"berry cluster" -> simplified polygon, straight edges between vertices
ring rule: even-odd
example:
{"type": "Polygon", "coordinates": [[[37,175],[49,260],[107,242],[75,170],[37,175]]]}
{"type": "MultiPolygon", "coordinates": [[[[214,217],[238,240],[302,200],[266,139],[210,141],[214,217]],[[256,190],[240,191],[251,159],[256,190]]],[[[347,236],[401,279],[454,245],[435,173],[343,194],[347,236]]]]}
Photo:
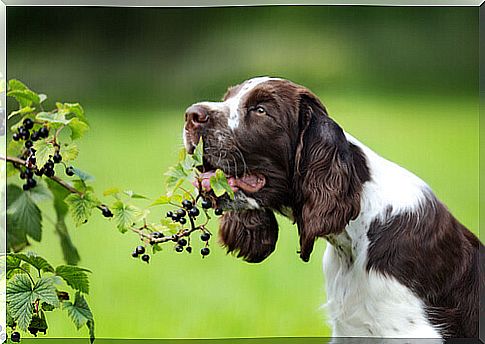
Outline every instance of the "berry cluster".
{"type": "MultiPolygon", "coordinates": [[[[207,230],[206,225],[210,218],[207,212],[215,202],[200,196],[192,200],[184,199],[181,203],[181,208],[179,205],[175,210],[166,212],[166,217],[175,223],[179,223],[184,227],[187,223],[190,228],[183,228],[173,235],[166,235],[160,231],[156,231],[146,234],[142,231],[147,228],[146,226],[140,229],[140,233],[145,241],[152,245],[165,242],[175,242],[174,250],[179,253],[185,251],[192,254],[191,238],[191,234],[197,231],[201,233],[200,238],[204,245],[200,251],[202,257],[210,255],[209,241],[211,237],[211,233],[207,230]],[[206,221],[204,224],[196,225],[196,222],[201,213],[205,213],[206,221]],[[199,200],[202,211],[196,206],[199,200]]],[[[146,253],[145,246],[138,246],[132,253],[133,258],[137,258],[141,256],[142,260],[148,263],[151,257],[146,253]]],[[[217,215],[222,215],[223,212],[221,208],[216,207],[213,212],[217,215]]]]}
{"type": "MultiPolygon", "coordinates": [[[[42,125],[38,130],[34,130],[35,122],[29,118],[25,118],[12,137],[14,141],[25,141],[23,153],[18,157],[25,160],[25,167],[17,166],[21,171],[20,178],[27,181],[23,185],[23,189],[26,191],[36,186],[37,184],[34,175],[39,177],[43,175],[49,177],[53,177],[55,174],[55,164],[59,164],[62,160],[62,156],[60,153],[60,146],[54,141],[54,154],[50,156],[48,161],[42,167],[38,167],[35,155],[36,151],[33,147],[35,141],[48,138],[50,132],[48,126],[42,125]]],[[[66,166],[65,171],[66,175],[71,176],[75,174],[74,168],[71,166],[66,166]]]]}

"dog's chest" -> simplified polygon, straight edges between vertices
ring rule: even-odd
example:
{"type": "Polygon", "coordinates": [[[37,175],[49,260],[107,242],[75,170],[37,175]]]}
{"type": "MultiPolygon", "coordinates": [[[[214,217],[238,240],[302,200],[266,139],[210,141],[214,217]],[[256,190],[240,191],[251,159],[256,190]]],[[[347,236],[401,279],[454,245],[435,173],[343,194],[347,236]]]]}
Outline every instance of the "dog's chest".
{"type": "Polygon", "coordinates": [[[429,322],[426,318],[423,303],[406,287],[391,277],[388,277],[374,271],[367,272],[365,268],[368,242],[365,235],[351,240],[347,234],[345,239],[327,245],[323,261],[327,293],[327,301],[326,306],[330,322],[333,327],[333,336],[362,336],[418,338],[439,338],[440,334],[429,322]],[[348,255],[352,253],[352,259],[348,255]]]}

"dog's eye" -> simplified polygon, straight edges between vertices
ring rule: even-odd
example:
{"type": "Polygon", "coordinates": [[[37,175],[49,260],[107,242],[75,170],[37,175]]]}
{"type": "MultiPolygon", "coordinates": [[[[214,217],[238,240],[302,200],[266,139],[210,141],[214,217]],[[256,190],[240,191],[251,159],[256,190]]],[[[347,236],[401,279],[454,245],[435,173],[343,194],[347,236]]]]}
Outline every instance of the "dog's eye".
{"type": "Polygon", "coordinates": [[[259,106],[257,107],[256,107],[254,111],[258,114],[261,115],[265,115],[267,114],[265,109],[263,107],[259,106]]]}

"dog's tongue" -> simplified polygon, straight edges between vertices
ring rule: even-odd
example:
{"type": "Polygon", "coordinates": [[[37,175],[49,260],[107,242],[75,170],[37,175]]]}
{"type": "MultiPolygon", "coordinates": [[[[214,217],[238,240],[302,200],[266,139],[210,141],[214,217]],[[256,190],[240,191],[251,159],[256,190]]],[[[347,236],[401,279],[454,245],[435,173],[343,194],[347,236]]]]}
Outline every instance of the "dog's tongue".
{"type": "MultiPolygon", "coordinates": [[[[249,193],[253,193],[258,191],[263,188],[265,184],[265,180],[264,176],[257,174],[252,175],[246,175],[238,178],[231,176],[227,178],[229,184],[235,193],[239,189],[249,193]]],[[[215,175],[215,171],[208,171],[210,172],[205,172],[200,175],[201,179],[201,185],[204,190],[211,191],[210,178],[215,175]]]]}

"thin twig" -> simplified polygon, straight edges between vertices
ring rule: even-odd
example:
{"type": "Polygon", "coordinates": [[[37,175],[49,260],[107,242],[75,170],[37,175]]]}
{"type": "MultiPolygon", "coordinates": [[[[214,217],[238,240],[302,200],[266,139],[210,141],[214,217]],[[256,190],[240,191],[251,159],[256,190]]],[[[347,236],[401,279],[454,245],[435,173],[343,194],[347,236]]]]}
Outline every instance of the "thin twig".
{"type": "MultiPolygon", "coordinates": [[[[78,190],[67,182],[56,176],[55,175],[51,177],[47,177],[49,178],[57,183],[67,190],[71,193],[74,193],[84,197],[84,193],[78,190]]],[[[15,157],[9,156],[5,156],[7,157],[0,156],[0,160],[2,160],[15,164],[17,164],[25,166],[26,162],[25,160],[15,157]]],[[[107,208],[105,205],[101,204],[96,207],[102,211],[107,208]]]]}

